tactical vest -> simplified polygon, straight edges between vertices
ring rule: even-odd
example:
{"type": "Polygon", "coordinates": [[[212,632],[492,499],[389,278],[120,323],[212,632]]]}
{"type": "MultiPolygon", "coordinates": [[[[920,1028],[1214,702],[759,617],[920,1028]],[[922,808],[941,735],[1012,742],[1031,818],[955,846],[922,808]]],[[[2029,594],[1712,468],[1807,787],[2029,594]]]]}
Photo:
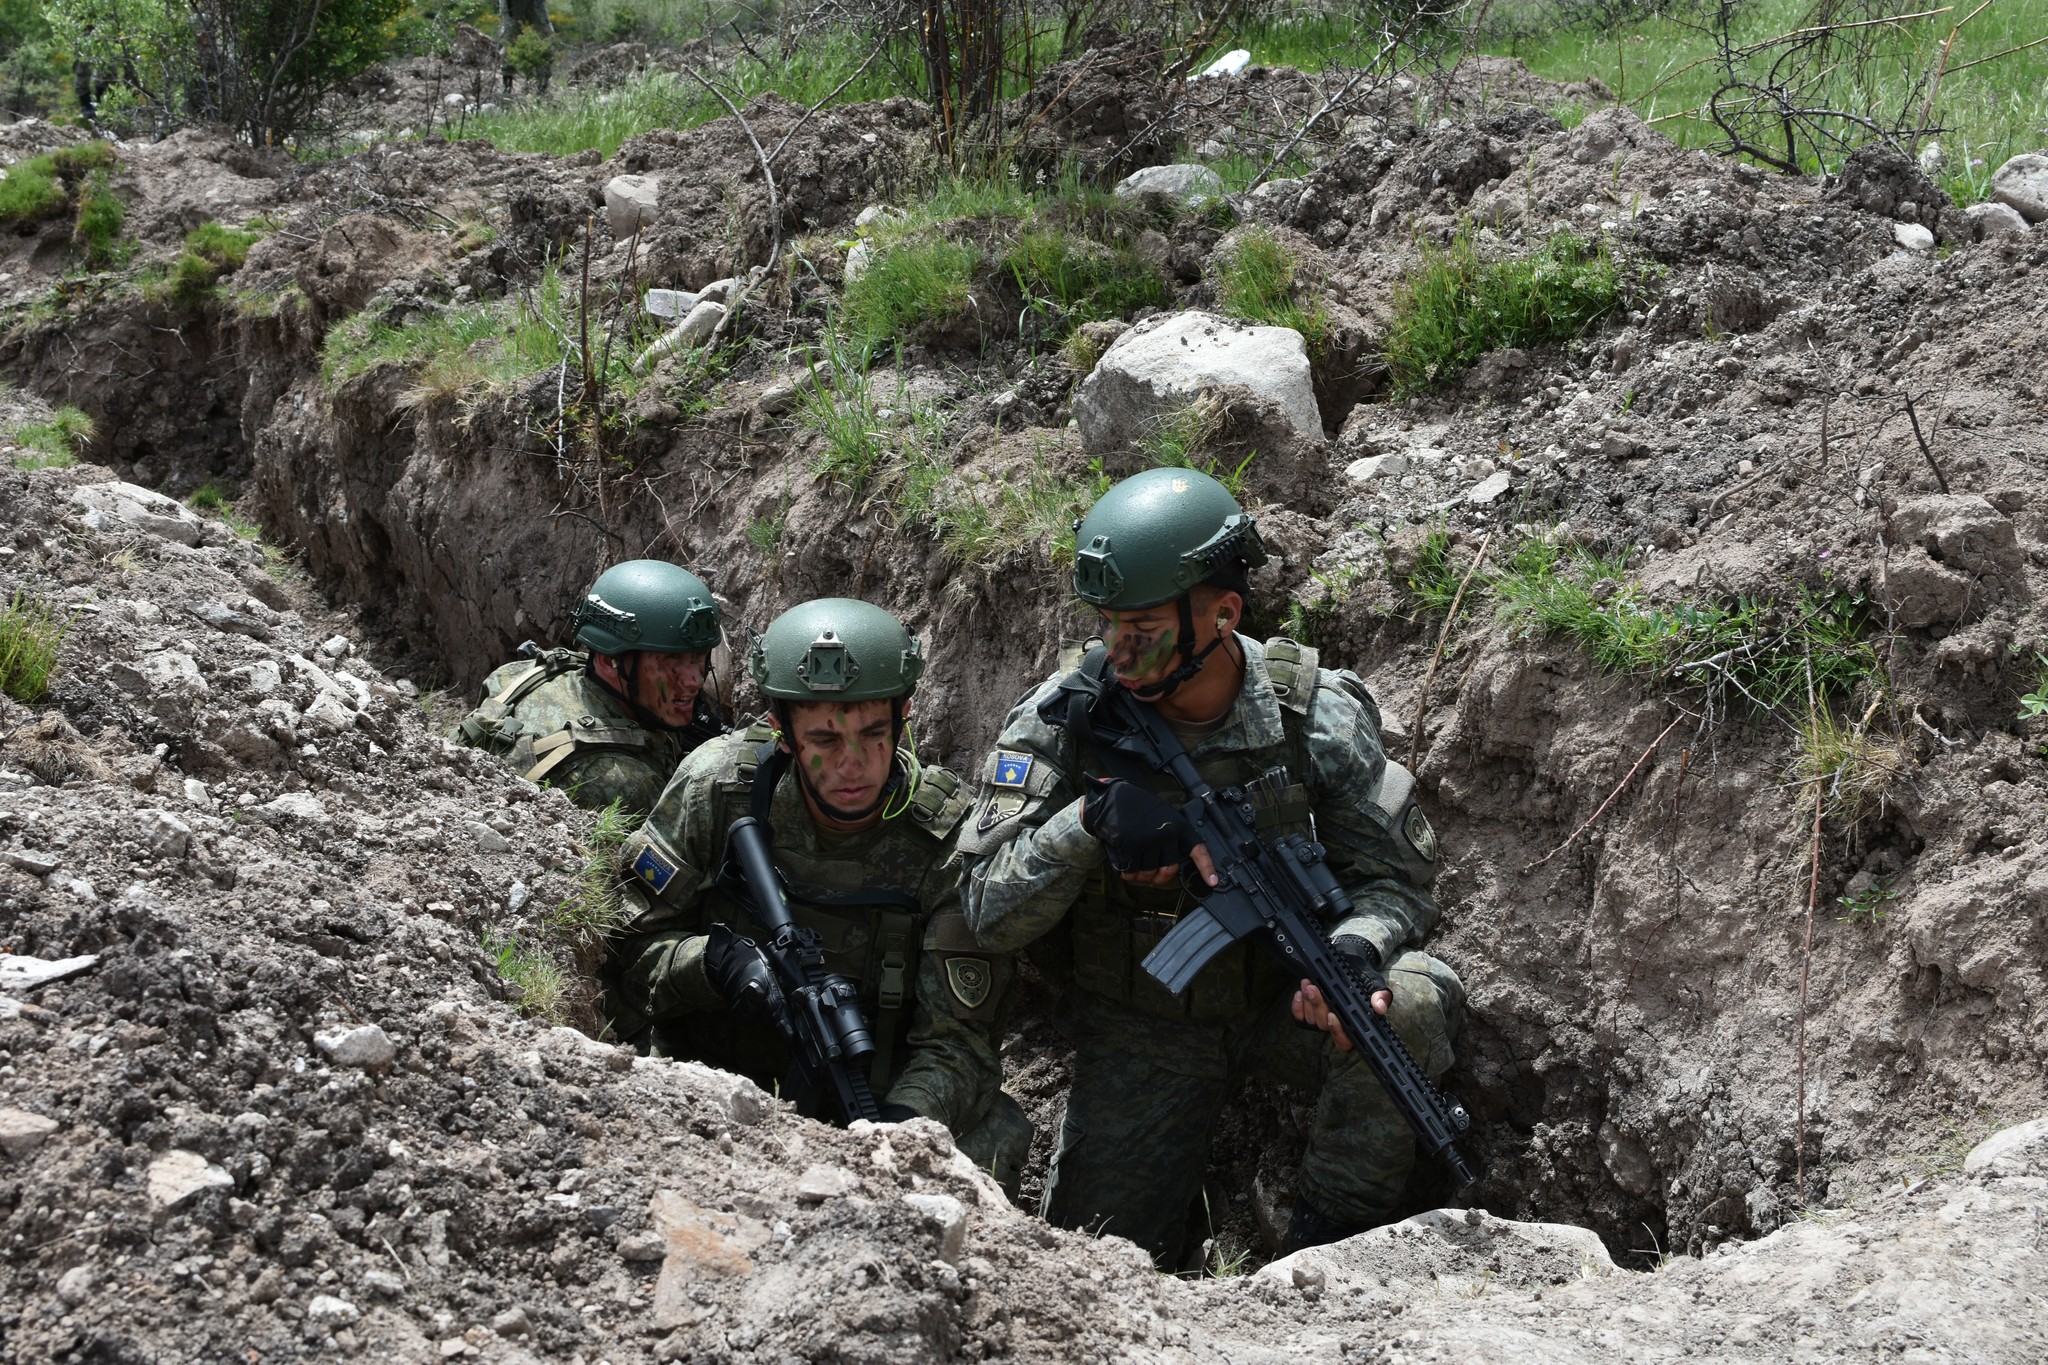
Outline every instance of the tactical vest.
{"type": "MultiPolygon", "coordinates": [[[[875,875],[854,855],[834,858],[828,845],[822,850],[797,848],[792,841],[778,838],[773,843],[774,859],[787,884],[790,912],[800,927],[817,930],[828,968],[855,982],[878,1047],[869,1072],[878,1094],[891,1082],[912,1022],[918,960],[926,926],[924,909],[913,891],[874,888],[875,875]]],[[[775,790],[764,780],[776,730],[758,721],[745,732],[746,746],[729,780],[720,781],[722,825],[748,812],[768,825],[775,790]]],[[[899,820],[908,820],[941,845],[968,808],[953,774],[942,769],[925,768],[899,820]]],[[[726,902],[724,920],[744,933],[753,922],[742,907],[726,902]]]]}
{"type": "MultiPolygon", "coordinates": [[[[1256,943],[1240,941],[1219,954],[1178,997],[1143,971],[1142,960],[1196,901],[1182,887],[1155,887],[1128,882],[1105,865],[1093,870],[1066,919],[1066,943],[1053,945],[1055,971],[1062,966],[1081,989],[1156,1017],[1209,1021],[1236,1018],[1280,995],[1295,979],[1282,964],[1256,943]]],[[[1311,829],[1311,797],[1303,779],[1311,770],[1302,731],[1319,683],[1317,650],[1278,636],[1265,644],[1267,670],[1281,711],[1283,738],[1276,744],[1196,757],[1197,770],[1215,787],[1244,786],[1254,798],[1260,835],[1270,838],[1311,829]],[[1268,775],[1283,767],[1290,780],[1277,784],[1268,775]]],[[[1100,754],[1083,738],[1067,736],[1075,746],[1073,772],[1097,775],[1110,771],[1100,754]]],[[[1355,673],[1334,673],[1339,685],[1361,702],[1377,727],[1380,718],[1376,704],[1355,673]]],[[[1168,774],[1153,772],[1145,785],[1178,807],[1188,796],[1168,774]]]]}

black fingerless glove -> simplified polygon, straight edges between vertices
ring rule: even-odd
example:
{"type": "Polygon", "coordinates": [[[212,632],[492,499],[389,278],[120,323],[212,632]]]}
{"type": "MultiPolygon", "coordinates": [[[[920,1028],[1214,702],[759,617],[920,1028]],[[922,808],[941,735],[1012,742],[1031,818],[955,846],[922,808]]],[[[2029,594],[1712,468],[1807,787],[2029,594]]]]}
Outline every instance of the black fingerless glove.
{"type": "Polygon", "coordinates": [[[1345,935],[1332,938],[1332,948],[1350,964],[1361,982],[1366,986],[1368,995],[1390,990],[1390,986],[1383,973],[1380,956],[1373,944],[1362,936],[1345,935]]]}
{"type": "Polygon", "coordinates": [[[880,1121],[887,1123],[902,1123],[921,1116],[916,1110],[906,1105],[885,1102],[878,1106],[880,1121]]]}
{"type": "Polygon", "coordinates": [[[1101,840],[1107,848],[1108,862],[1114,871],[1142,873],[1179,866],[1191,849],[1179,810],[1152,792],[1124,779],[1091,779],[1087,784],[1081,816],[1083,831],[1101,840]]]}
{"type": "Polygon", "coordinates": [[[703,957],[707,977],[737,1020],[758,1027],[771,1028],[786,1038],[792,1034],[788,1006],[764,954],[752,940],[739,936],[723,925],[713,925],[710,931],[703,957]]]}

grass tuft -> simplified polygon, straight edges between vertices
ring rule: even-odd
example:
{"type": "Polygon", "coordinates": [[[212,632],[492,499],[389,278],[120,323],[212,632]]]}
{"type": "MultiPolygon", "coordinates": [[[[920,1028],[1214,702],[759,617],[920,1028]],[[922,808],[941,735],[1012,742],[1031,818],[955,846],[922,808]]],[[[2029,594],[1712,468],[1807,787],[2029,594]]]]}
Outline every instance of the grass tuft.
{"type": "Polygon", "coordinates": [[[572,994],[570,973],[544,950],[523,943],[513,931],[492,927],[485,929],[479,942],[522,1013],[550,1025],[568,1025],[572,994]]]}
{"type": "Polygon", "coordinates": [[[22,704],[34,703],[44,695],[56,666],[58,648],[69,627],[69,621],[60,621],[52,604],[17,591],[11,603],[0,613],[0,690],[22,704]]]}
{"type": "Polygon", "coordinates": [[[185,499],[187,505],[200,512],[225,512],[231,508],[233,495],[230,489],[218,481],[209,479],[185,499]]]}
{"type": "Polygon", "coordinates": [[[16,467],[25,470],[64,468],[74,465],[93,439],[95,428],[91,418],[76,406],[64,406],[56,409],[47,421],[24,424],[10,432],[12,442],[23,449],[15,458],[16,467]]]}
{"type": "Polygon", "coordinates": [[[619,894],[619,871],[616,865],[618,850],[639,824],[641,818],[624,810],[622,803],[616,800],[595,813],[595,822],[582,841],[586,856],[569,893],[545,918],[549,930],[574,944],[585,944],[618,928],[624,920],[619,894]]]}
{"type": "Polygon", "coordinates": [[[1533,345],[1572,338],[1622,303],[1625,292],[1621,272],[1604,242],[1590,242],[1567,230],[1556,233],[1529,256],[1496,260],[1483,259],[1468,228],[1445,247],[1424,246],[1422,265],[1398,287],[1384,355],[1399,392],[1412,393],[1454,380],[1483,354],[1501,348],[1533,345]]]}
{"type": "Polygon", "coordinates": [[[1218,299],[1225,314],[1266,325],[1290,328],[1302,335],[1312,359],[1321,353],[1328,340],[1329,318],[1319,300],[1302,301],[1297,261],[1282,243],[1261,227],[1241,232],[1218,280],[1218,299]]]}
{"type": "Polygon", "coordinates": [[[186,234],[183,253],[160,273],[144,281],[141,288],[144,299],[160,306],[187,310],[196,308],[219,297],[218,281],[243,266],[251,247],[265,235],[260,227],[232,228],[210,221],[186,234]]]}
{"type": "Polygon", "coordinates": [[[961,317],[971,306],[971,277],[980,257],[975,247],[937,236],[905,240],[880,248],[856,281],[845,289],[843,324],[851,340],[870,350],[883,344],[910,339],[924,329],[961,317]]]}
{"type": "Polygon", "coordinates": [[[1052,227],[1030,227],[1021,234],[1002,262],[1031,307],[1053,316],[1055,335],[1088,322],[1124,318],[1141,307],[1167,308],[1172,302],[1171,292],[1156,266],[1136,254],[1126,243],[1110,246],[1052,227]]]}

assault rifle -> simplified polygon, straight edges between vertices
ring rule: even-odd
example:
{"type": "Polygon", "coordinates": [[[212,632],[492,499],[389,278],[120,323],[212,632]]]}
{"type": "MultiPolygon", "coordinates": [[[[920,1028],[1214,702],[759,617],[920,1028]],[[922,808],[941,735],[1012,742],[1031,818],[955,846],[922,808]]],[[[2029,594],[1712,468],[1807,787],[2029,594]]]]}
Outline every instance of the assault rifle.
{"type": "Polygon", "coordinates": [[[819,932],[795,925],[772,858],[767,827],[750,815],[735,820],[728,831],[729,889],[743,898],[764,935],[759,942],[788,1004],[786,1034],[795,1063],[787,1091],[804,1115],[847,1123],[857,1119],[879,1120],[879,1112],[865,1069],[877,1049],[852,983],[824,969],[819,932]]]}
{"type": "Polygon", "coordinates": [[[1255,797],[1239,786],[1217,792],[1201,776],[1178,739],[1157,712],[1112,683],[1099,686],[1086,723],[1098,745],[1172,776],[1191,798],[1180,812],[1189,835],[1210,852],[1218,880],[1197,908],[1185,915],[1142,962],[1146,971],[1175,994],[1181,994],[1211,959],[1235,942],[1262,931],[1264,943],[1318,989],[1427,1152],[1446,1161],[1460,1189],[1478,1178],[1453,1144],[1471,1123],[1463,1104],[1437,1090],[1388,1021],[1371,1007],[1372,990],[1352,962],[1335,949],[1323,925],[1350,916],[1354,905],[1327,864],[1323,847],[1298,833],[1267,842],[1257,834],[1255,797]]]}

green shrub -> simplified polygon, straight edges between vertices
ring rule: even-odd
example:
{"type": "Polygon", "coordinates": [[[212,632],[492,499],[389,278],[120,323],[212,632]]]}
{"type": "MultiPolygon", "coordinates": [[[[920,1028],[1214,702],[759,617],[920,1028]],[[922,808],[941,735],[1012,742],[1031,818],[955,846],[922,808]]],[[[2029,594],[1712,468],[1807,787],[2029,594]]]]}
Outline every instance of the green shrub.
{"type": "Polygon", "coordinates": [[[937,236],[902,241],[879,249],[857,280],[844,291],[844,327],[855,344],[870,349],[886,342],[906,340],[933,324],[957,318],[970,308],[970,281],[980,254],[974,247],[937,236]]]}
{"type": "Polygon", "coordinates": [[[57,408],[47,421],[24,424],[10,433],[14,444],[24,448],[25,453],[17,454],[14,464],[21,469],[65,468],[73,465],[91,442],[95,433],[94,422],[81,410],[71,405],[57,408]]]}
{"type": "Polygon", "coordinates": [[[70,624],[58,619],[53,605],[17,592],[9,606],[0,611],[0,690],[21,703],[32,703],[43,697],[56,664],[58,648],[70,624]]]}
{"type": "Polygon", "coordinates": [[[1446,248],[1425,247],[1423,263],[1397,290],[1384,357],[1400,392],[1410,393],[1453,380],[1483,354],[1500,348],[1532,345],[1573,338],[1624,300],[1621,272],[1604,242],[1589,242],[1566,229],[1555,234],[1530,256],[1497,260],[1483,260],[1469,231],[1462,231],[1446,248]]]}
{"type": "Polygon", "coordinates": [[[0,224],[15,226],[26,225],[61,216],[72,206],[78,185],[113,167],[114,153],[110,143],[95,141],[66,147],[7,166],[7,177],[0,181],[0,224]]]}
{"type": "Polygon", "coordinates": [[[1254,228],[1240,234],[1218,281],[1218,300],[1225,314],[1266,325],[1290,328],[1302,335],[1311,358],[1320,354],[1327,341],[1329,329],[1328,315],[1319,300],[1302,301],[1297,279],[1298,263],[1284,245],[1263,229],[1254,228]]]}
{"type": "Polygon", "coordinates": [[[521,75],[533,80],[552,70],[553,56],[553,43],[535,27],[522,25],[505,51],[505,64],[521,75]]]}

